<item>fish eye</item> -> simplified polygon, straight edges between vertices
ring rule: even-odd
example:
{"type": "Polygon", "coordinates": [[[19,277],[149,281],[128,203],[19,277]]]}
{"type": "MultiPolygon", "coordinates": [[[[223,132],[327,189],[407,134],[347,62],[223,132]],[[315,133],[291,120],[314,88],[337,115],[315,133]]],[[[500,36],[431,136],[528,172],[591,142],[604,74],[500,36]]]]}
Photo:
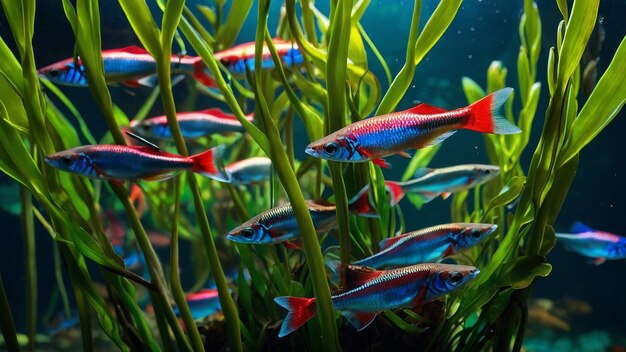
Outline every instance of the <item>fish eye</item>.
{"type": "Polygon", "coordinates": [[[339,149],[338,145],[334,142],[330,142],[324,145],[324,150],[327,154],[332,155],[336,153],[339,149]]]}
{"type": "Polygon", "coordinates": [[[479,238],[481,236],[481,232],[478,230],[472,230],[471,235],[470,233],[471,237],[475,238],[479,238]]]}
{"type": "Polygon", "coordinates": [[[487,173],[487,175],[491,173],[491,170],[487,169],[483,172],[485,172],[486,175],[487,173]]]}
{"type": "Polygon", "coordinates": [[[455,285],[461,282],[463,277],[460,272],[452,272],[448,274],[448,281],[453,284],[455,285]]]}
{"type": "Polygon", "coordinates": [[[60,158],[61,163],[64,165],[68,166],[72,164],[73,160],[71,156],[64,156],[60,158]]]}
{"type": "Polygon", "coordinates": [[[241,235],[245,238],[247,239],[251,239],[252,238],[254,234],[254,230],[252,228],[248,227],[241,231],[241,235]]]}
{"type": "Polygon", "coordinates": [[[54,68],[50,70],[49,70],[48,74],[49,76],[54,78],[55,77],[59,76],[60,72],[61,71],[55,68],[54,68]]]}
{"type": "Polygon", "coordinates": [[[230,64],[230,60],[225,58],[221,58],[223,59],[220,59],[220,62],[225,66],[229,66],[230,64]]]}

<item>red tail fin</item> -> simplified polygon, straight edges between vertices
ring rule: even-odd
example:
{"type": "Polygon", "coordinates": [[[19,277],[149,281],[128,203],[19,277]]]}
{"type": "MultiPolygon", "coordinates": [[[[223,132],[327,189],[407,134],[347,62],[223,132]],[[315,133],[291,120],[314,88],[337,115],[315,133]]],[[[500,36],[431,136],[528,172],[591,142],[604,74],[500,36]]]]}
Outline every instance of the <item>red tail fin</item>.
{"type": "Polygon", "coordinates": [[[221,145],[201,153],[190,157],[194,163],[192,169],[195,172],[216,180],[224,182],[230,182],[230,175],[225,171],[222,159],[222,155],[224,147],[225,146],[221,145]]]}
{"type": "Polygon", "coordinates": [[[401,185],[397,182],[391,181],[387,181],[386,180],[385,185],[386,190],[390,193],[391,197],[390,201],[390,205],[396,205],[404,198],[405,194],[405,192],[401,185]]]}
{"type": "Polygon", "coordinates": [[[193,64],[194,67],[193,76],[196,80],[204,85],[204,86],[212,88],[217,87],[217,86],[213,78],[206,70],[206,68],[201,58],[197,56],[197,60],[193,64]]]}
{"type": "Polygon", "coordinates": [[[368,184],[362,189],[349,201],[348,206],[349,210],[355,213],[360,216],[374,218],[379,216],[370,204],[369,197],[369,190],[370,186],[368,184]]]}
{"type": "Polygon", "coordinates": [[[315,298],[303,298],[287,296],[274,298],[274,301],[281,306],[287,309],[288,313],[283,322],[278,336],[283,337],[294,331],[304,324],[314,316],[316,315],[317,311],[315,298]]]}
{"type": "Polygon", "coordinates": [[[508,121],[504,117],[499,115],[499,110],[505,103],[513,91],[513,88],[503,88],[468,106],[469,112],[469,118],[463,128],[485,133],[502,134],[514,134],[522,132],[519,128],[508,121]]]}

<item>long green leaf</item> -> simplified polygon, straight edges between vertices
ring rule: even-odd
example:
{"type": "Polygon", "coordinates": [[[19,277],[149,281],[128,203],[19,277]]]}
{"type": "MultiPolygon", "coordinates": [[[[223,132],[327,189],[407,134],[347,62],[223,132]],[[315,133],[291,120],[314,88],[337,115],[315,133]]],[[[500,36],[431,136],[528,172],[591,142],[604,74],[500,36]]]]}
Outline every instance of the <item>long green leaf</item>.
{"type": "Polygon", "coordinates": [[[620,111],[626,102],[626,86],[623,81],[623,73],[626,72],[626,38],[624,38],[618,48],[609,66],[601,78],[590,96],[573,123],[571,134],[565,144],[559,158],[559,165],[563,165],[578,153],[605,128],[620,111]]]}

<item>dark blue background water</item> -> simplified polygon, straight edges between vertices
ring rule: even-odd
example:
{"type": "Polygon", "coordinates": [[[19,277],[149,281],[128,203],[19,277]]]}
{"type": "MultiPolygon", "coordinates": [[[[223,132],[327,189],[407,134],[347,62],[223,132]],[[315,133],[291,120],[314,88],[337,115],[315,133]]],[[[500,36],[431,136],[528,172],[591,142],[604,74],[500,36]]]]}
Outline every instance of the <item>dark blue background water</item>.
{"type": "MultiPolygon", "coordinates": [[[[416,99],[449,109],[466,104],[460,83],[463,76],[469,76],[484,86],[486,69],[492,60],[500,60],[509,70],[509,82],[515,82],[517,53],[519,48],[518,25],[521,14],[521,1],[478,0],[465,2],[448,31],[417,68],[415,79],[398,109],[409,108],[416,99]]],[[[626,235],[626,224],[623,217],[626,211],[623,199],[626,194],[626,184],[622,179],[626,172],[623,153],[623,133],[626,129],[626,117],[623,111],[581,154],[580,167],[556,226],[557,231],[566,231],[573,221],[582,221],[595,228],[626,235]]],[[[593,314],[575,322],[574,330],[606,329],[621,332],[626,331],[626,301],[624,297],[626,267],[624,261],[609,262],[599,267],[589,265],[585,259],[557,246],[548,257],[554,268],[549,278],[539,280],[534,292],[535,296],[555,299],[567,295],[590,302],[594,308],[593,314]]],[[[393,74],[400,71],[404,58],[413,3],[409,1],[379,1],[373,3],[365,14],[362,24],[387,61],[393,74]]],[[[0,212],[3,244],[0,248],[0,271],[12,305],[15,320],[21,331],[24,326],[24,286],[22,244],[18,218],[0,212]]],[[[65,19],[60,3],[55,1],[38,1],[38,12],[34,43],[38,67],[72,56],[73,34],[65,19]]],[[[542,98],[533,129],[533,137],[523,161],[527,165],[540,131],[546,104],[547,87],[544,76],[548,49],[555,44],[555,32],[560,16],[553,1],[539,1],[543,30],[542,50],[538,77],[542,80],[542,98]]],[[[466,163],[487,162],[481,135],[462,132],[447,141],[431,165],[437,167],[466,163]]],[[[101,1],[103,49],[139,44],[115,0],[101,1]]],[[[606,35],[599,66],[602,73],[626,31],[623,16],[626,12],[626,4],[622,1],[601,1],[600,11],[606,35]]],[[[52,286],[51,241],[46,233],[38,227],[37,242],[40,310],[47,304],[52,286]]],[[[412,220],[407,228],[415,228],[449,221],[449,201],[436,199],[417,214],[404,202],[405,215],[412,220]]],[[[105,129],[104,121],[87,89],[63,88],[87,120],[97,138],[105,129]]],[[[112,88],[112,99],[130,115],[142,104],[148,92],[139,91],[135,97],[118,88],[112,88]]],[[[398,179],[407,161],[393,156],[390,160],[395,167],[387,172],[389,179],[398,179]]],[[[236,42],[246,42],[254,39],[255,22],[249,19],[236,42]]],[[[437,3],[432,0],[425,0],[421,18],[424,22],[437,3]]],[[[0,15],[0,35],[10,43],[10,32],[5,19],[0,15]]],[[[387,83],[375,59],[371,56],[370,64],[385,87],[387,83]]],[[[272,8],[269,28],[275,28],[279,9],[277,5],[272,8]]],[[[13,196],[6,196],[3,202],[16,202],[13,196]]],[[[161,113],[158,102],[153,113],[161,113]]],[[[179,92],[179,103],[184,98],[179,92]]],[[[301,151],[296,157],[305,157],[301,151]]],[[[210,106],[210,100],[202,103],[210,106]]]]}

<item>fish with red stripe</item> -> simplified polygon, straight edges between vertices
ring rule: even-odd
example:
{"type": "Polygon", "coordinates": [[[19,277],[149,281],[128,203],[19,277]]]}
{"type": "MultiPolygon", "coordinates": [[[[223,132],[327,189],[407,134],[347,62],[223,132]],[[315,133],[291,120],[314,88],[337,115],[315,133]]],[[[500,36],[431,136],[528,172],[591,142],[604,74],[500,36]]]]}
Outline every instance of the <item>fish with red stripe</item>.
{"type": "Polygon", "coordinates": [[[312,156],[329,160],[347,162],[364,162],[370,160],[383,167],[391,167],[383,158],[390,155],[397,154],[409,157],[407,149],[418,149],[437,144],[449,137],[459,129],[466,129],[483,133],[504,134],[513,134],[522,132],[519,128],[499,115],[499,110],[508,99],[512,92],[513,88],[503,88],[466,107],[449,111],[422,103],[411,109],[365,119],[351,124],[323,138],[308,145],[305,151],[312,156]]]}
{"type": "MultiPolygon", "coordinates": [[[[183,138],[189,140],[212,135],[213,134],[221,134],[233,132],[245,132],[245,129],[235,116],[216,108],[192,112],[181,112],[177,113],[177,119],[183,138]]],[[[165,115],[152,117],[141,121],[132,120],[130,126],[132,131],[146,137],[164,140],[172,140],[172,134],[165,115]]],[[[249,122],[254,122],[253,113],[246,116],[249,122]]]]}
{"type": "Polygon", "coordinates": [[[607,260],[626,259],[626,237],[620,236],[612,233],[596,230],[580,222],[577,222],[572,225],[570,234],[560,233],[556,233],[557,242],[564,244],[566,248],[577,253],[587,257],[594,258],[592,262],[596,265],[602,264],[607,260]]]}
{"type": "MultiPolygon", "coordinates": [[[[219,299],[219,295],[217,289],[202,289],[200,291],[186,295],[186,300],[193,319],[195,320],[202,319],[221,311],[221,307],[219,299]]],[[[174,312],[177,316],[181,316],[178,308],[174,307],[174,312]]]]}
{"type": "MultiPolygon", "coordinates": [[[[385,187],[390,196],[390,205],[396,205],[404,198],[407,193],[414,193],[419,195],[425,203],[441,195],[443,199],[447,199],[451,194],[464,190],[470,189],[488,182],[494,178],[499,174],[499,167],[494,165],[467,164],[435,169],[431,168],[420,168],[414,175],[413,179],[405,181],[385,181],[385,187]]],[[[363,188],[369,190],[369,184],[363,188]]]]}
{"type": "MultiPolygon", "coordinates": [[[[229,232],[225,237],[231,241],[248,244],[276,244],[281,243],[295,239],[301,235],[294,215],[293,207],[289,203],[271,209],[261,213],[229,232]]],[[[307,200],[306,204],[312,218],[315,229],[319,233],[327,232],[336,226],[336,205],[324,200],[307,200]]],[[[349,201],[349,210],[357,215],[367,217],[376,217],[377,215],[370,206],[368,201],[367,194],[359,193],[349,201]]],[[[287,247],[294,247],[290,244],[286,244],[287,247]]]]}
{"type": "Polygon", "coordinates": [[[164,151],[155,146],[97,145],[84,145],[47,156],[45,160],[48,164],[61,170],[78,174],[85,177],[118,181],[143,179],[148,180],[164,180],[172,177],[181,171],[191,171],[222,182],[229,182],[229,177],[223,167],[221,156],[223,151],[223,146],[219,146],[199,154],[187,157],[164,151]]]}
{"type": "MultiPolygon", "coordinates": [[[[130,87],[148,86],[152,88],[156,83],[157,64],[153,57],[144,49],[137,46],[126,47],[101,51],[102,55],[105,80],[110,84],[120,83],[130,87]]],[[[39,73],[54,83],[65,85],[86,87],[88,84],[81,58],[69,58],[47,66],[38,70],[39,73]]],[[[200,57],[172,55],[170,65],[172,74],[176,75],[181,74],[192,77],[204,85],[210,87],[216,86],[213,79],[205,70],[205,66],[200,57]]]]}
{"type": "Polygon", "coordinates": [[[236,185],[249,185],[260,184],[266,181],[271,177],[272,165],[271,159],[264,157],[253,157],[234,162],[226,166],[225,169],[229,175],[231,180],[231,184],[236,185]]]}
{"type": "Polygon", "coordinates": [[[479,243],[490,235],[497,229],[497,225],[493,224],[469,223],[453,223],[434,226],[392,237],[382,240],[379,245],[381,251],[371,256],[352,263],[355,265],[368,266],[376,269],[390,267],[398,267],[422,263],[431,262],[443,257],[449,256],[472,247],[479,243]]]}
{"type": "MultiPolygon", "coordinates": [[[[343,311],[342,315],[358,330],[362,330],[371,323],[379,312],[392,309],[415,307],[419,310],[424,303],[435,300],[463,286],[474,278],[480,272],[476,267],[460,265],[428,263],[388,270],[375,270],[370,268],[358,266],[347,266],[342,269],[346,285],[344,291],[331,297],[335,309],[343,311]]],[[[283,337],[297,329],[317,314],[316,298],[305,298],[285,296],[275,298],[275,302],[289,311],[283,322],[278,336],[283,337]]]]}
{"type": "MultiPolygon", "coordinates": [[[[255,69],[255,42],[250,42],[235,46],[231,48],[215,53],[214,56],[218,60],[232,73],[239,76],[246,76],[246,70],[253,72],[255,69]]],[[[301,65],[304,61],[302,54],[296,43],[291,42],[278,39],[273,39],[273,43],[284,67],[293,67],[301,65]]],[[[262,56],[261,68],[269,70],[275,67],[268,46],[264,45],[262,56]]]]}

